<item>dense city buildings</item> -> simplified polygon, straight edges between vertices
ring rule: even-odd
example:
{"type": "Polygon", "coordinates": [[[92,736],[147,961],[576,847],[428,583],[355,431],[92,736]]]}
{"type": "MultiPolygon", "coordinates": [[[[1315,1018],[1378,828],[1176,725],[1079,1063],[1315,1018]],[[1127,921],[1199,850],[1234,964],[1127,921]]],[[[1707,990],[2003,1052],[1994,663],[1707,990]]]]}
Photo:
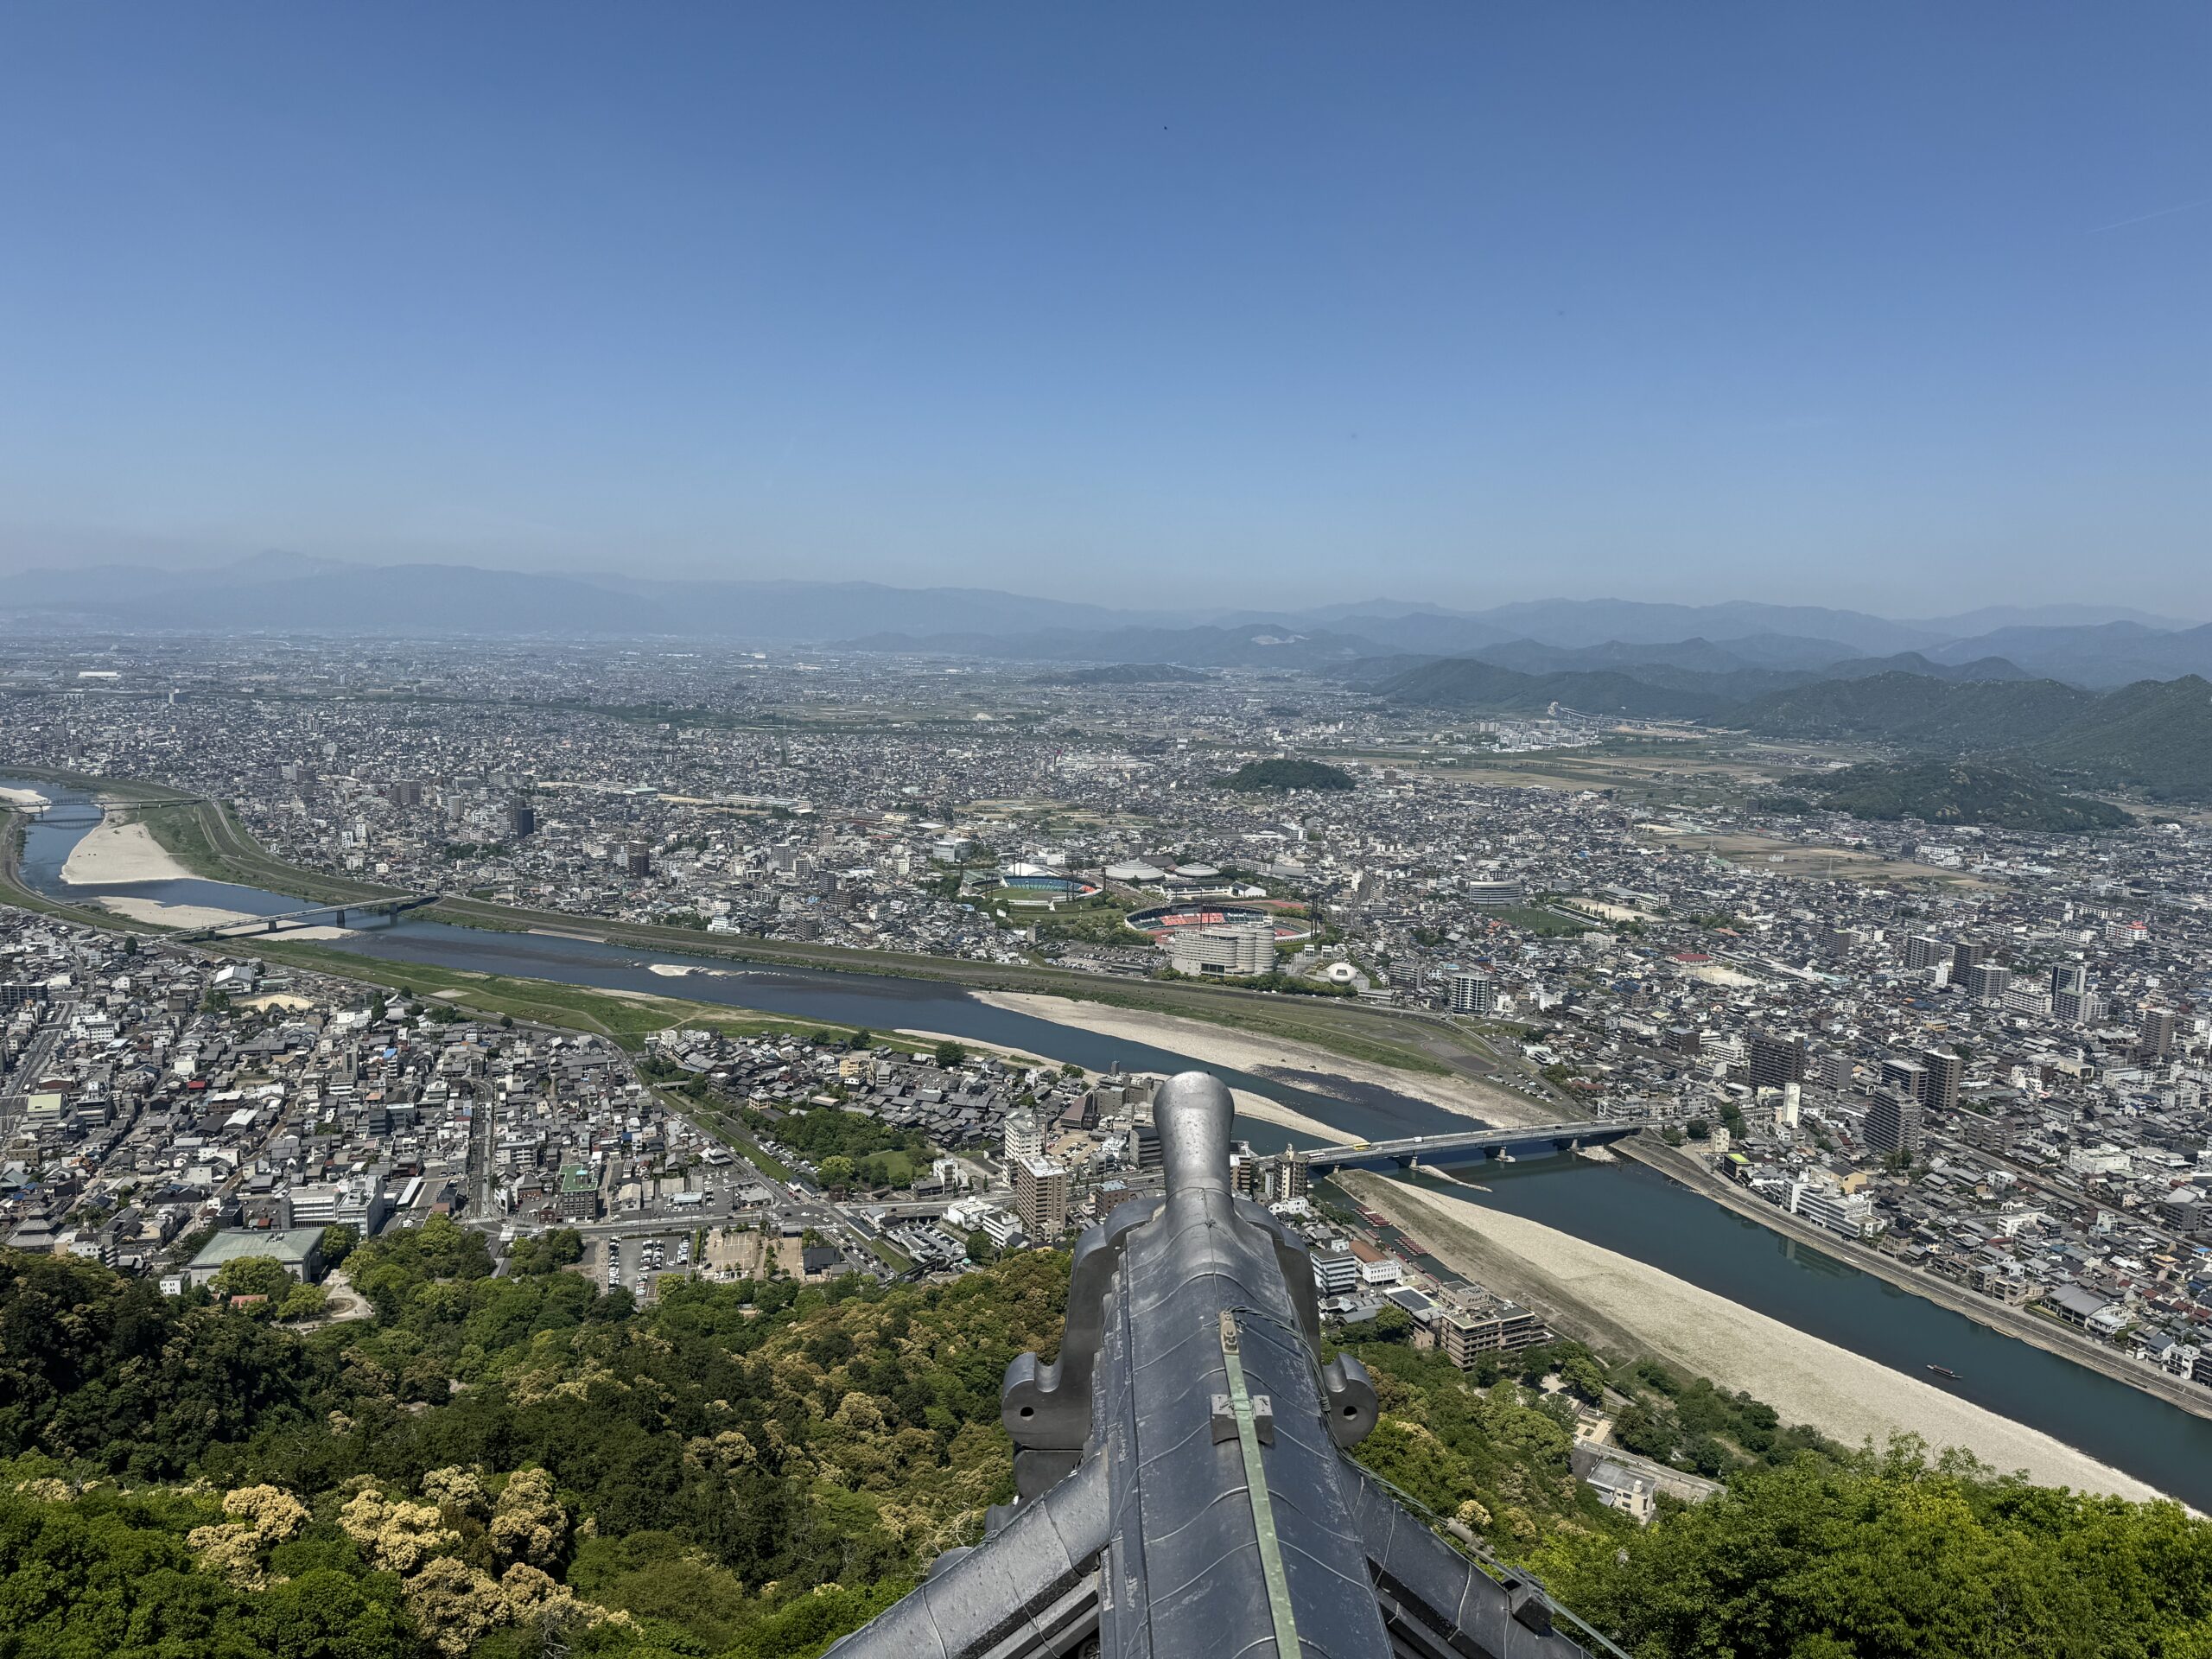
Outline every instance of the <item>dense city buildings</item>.
{"type": "Polygon", "coordinates": [[[2210,5],[912,6],[143,3],[15,6],[0,39],[0,1659],[2212,1659],[2212,378],[2210,5]]]}
{"type": "MultiPolygon", "coordinates": [[[[2115,1309],[2128,1344],[2176,1376],[2190,1376],[2212,1300],[2212,837],[2202,823],[2146,814],[2133,827],[2087,836],[1768,810],[1764,789],[1708,770],[1714,739],[1655,723],[1497,723],[1395,705],[1323,675],[1220,670],[1165,685],[1044,683],[1037,669],[919,654],[268,642],[251,655],[180,641],[118,640],[99,652],[107,679],[83,682],[83,645],[55,643],[14,669],[2,768],[137,779],[226,802],[276,860],[393,891],[471,896],[535,915],[656,924],[695,934],[1039,966],[1114,981],[1191,975],[1453,1020],[1498,1054],[1496,1084],[1554,1120],[1624,1116],[1649,1124],[1778,1211],[2012,1303],[2059,1294],[2115,1309]],[[1218,786],[1243,764],[1271,755],[1325,760],[1352,787],[1249,793],[1218,786]]],[[[772,1116],[824,1093],[929,1149],[867,1160],[844,1201],[884,1207],[893,1198],[944,1213],[889,1217],[903,1255],[956,1269],[972,1237],[1061,1236],[1159,1168],[1141,1090],[1026,1078],[982,1058],[946,1071],[908,1051],[854,1058],[656,1038],[686,1073],[760,1118],[759,1137],[796,1169],[827,1154],[779,1141],[772,1116]]],[[[566,1127],[573,1112],[614,1111],[620,1060],[582,1074],[547,1121],[545,1148],[463,1205],[472,1167],[431,1169],[417,1188],[358,1158],[270,1179],[304,1213],[404,1216],[453,1189],[451,1203],[518,1224],[613,1224],[648,1194],[668,1212],[683,1190],[566,1127]]],[[[0,1021],[19,1047],[48,1030],[47,977],[0,970],[0,1021]]],[[[461,1094],[459,1079],[378,1100],[383,1133],[422,1140],[461,1094]]],[[[22,1127],[58,1133],[97,1108],[62,1068],[26,1093],[22,1127]]],[[[1731,764],[1780,775],[1808,764],[1804,747],[1740,740],[1731,764]]],[[[677,1121],[626,1125],[631,1160],[666,1159],[677,1121]]],[[[1252,1161],[1269,1202],[1303,1200],[1304,1173],[1252,1161]]]]}
{"type": "Polygon", "coordinates": [[[689,1185],[711,1142],[639,1079],[621,1051],[601,1039],[465,1020],[444,1006],[255,962],[88,932],[22,912],[0,910],[0,973],[41,993],[16,1005],[0,1038],[0,1238],[13,1249],[73,1254],[179,1284],[207,1284],[240,1257],[274,1258],[304,1285],[323,1280],[334,1228],[356,1241],[442,1214],[493,1228],[590,1223],[611,1211],[645,1226],[689,1185]]]}

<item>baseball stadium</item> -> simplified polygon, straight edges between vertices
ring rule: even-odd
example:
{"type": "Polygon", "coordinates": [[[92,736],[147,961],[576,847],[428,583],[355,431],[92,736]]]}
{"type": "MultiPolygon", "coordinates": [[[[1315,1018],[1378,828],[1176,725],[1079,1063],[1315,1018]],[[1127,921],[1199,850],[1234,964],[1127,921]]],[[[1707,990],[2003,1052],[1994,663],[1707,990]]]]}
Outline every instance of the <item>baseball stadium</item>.
{"type": "Polygon", "coordinates": [[[1178,931],[1263,921],[1272,925],[1277,942],[1295,942],[1310,937],[1312,927],[1306,918],[1259,906],[1208,901],[1164,905],[1130,912],[1125,919],[1128,927],[1160,944],[1178,931]]]}

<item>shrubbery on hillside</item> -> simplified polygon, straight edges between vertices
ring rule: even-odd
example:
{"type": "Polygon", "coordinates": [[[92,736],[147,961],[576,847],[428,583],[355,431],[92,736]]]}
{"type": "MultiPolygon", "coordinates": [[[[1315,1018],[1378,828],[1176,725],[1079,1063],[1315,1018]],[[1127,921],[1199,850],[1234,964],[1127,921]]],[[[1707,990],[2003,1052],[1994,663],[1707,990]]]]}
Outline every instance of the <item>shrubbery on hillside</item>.
{"type": "MultiPolygon", "coordinates": [[[[2131,822],[2128,813],[2105,802],[2059,791],[2023,773],[1973,761],[1933,760],[1905,762],[1871,762],[1827,772],[1802,774],[1785,780],[1785,789],[1815,797],[1824,807],[1864,818],[1892,821],[1910,817],[1935,824],[1981,824],[2027,832],[2073,833],[2120,827],[2131,822]]],[[[1789,810],[1779,800],[1767,804],[1775,811],[1789,810]]]]}
{"type": "MultiPolygon", "coordinates": [[[[555,1631],[575,1655],[804,1659],[905,1592],[942,1548],[978,1537],[982,1510],[1011,1492],[1011,1450],[997,1420],[1001,1376],[1014,1352],[1057,1347],[1068,1258],[1025,1252],[943,1287],[664,1281],[664,1300],[647,1311],[565,1270],[573,1236],[547,1235],[494,1276],[480,1236],[442,1220],[360,1244],[347,1267],[375,1317],[300,1332],[73,1261],[0,1253],[0,1653],[277,1655],[282,1659],[532,1659],[555,1631]]],[[[2212,1527],[2172,1507],[2077,1499],[1911,1456],[1842,1455],[1751,1402],[1649,1365],[1612,1374],[1649,1449],[1726,1471],[1727,1496],[1638,1532],[1572,1477],[1572,1407],[1491,1371],[1468,1377],[1380,1320],[1361,1344],[1385,1411],[1360,1458],[1420,1504],[1547,1573],[1557,1592],[1639,1655],[1786,1656],[2212,1653],[2212,1527]]],[[[1593,1399],[1609,1382],[1587,1351],[1568,1343],[1513,1361],[1593,1399]]]]}

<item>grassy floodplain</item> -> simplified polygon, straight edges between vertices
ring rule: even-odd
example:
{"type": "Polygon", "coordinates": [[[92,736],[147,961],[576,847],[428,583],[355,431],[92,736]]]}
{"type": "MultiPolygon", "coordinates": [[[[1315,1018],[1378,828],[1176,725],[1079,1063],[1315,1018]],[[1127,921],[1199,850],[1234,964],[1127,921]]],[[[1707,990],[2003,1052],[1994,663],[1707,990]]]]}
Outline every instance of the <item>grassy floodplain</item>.
{"type": "MultiPolygon", "coordinates": [[[[1446,1020],[1337,999],[1290,997],[1196,984],[1112,977],[1035,964],[1007,964],[907,952],[868,950],[730,935],[513,906],[448,894],[421,915],[493,932],[543,931],[704,957],[956,983],[979,988],[1037,992],[1149,1013],[1174,1014],[1317,1046],[1350,1058],[1433,1076],[1487,1063],[1462,1042],[1446,1020]]],[[[199,802],[147,809],[144,820],[158,842],[194,874],[329,902],[392,897],[401,890],[292,866],[267,852],[220,803],[199,802]]],[[[160,785],[47,773],[51,778],[116,796],[130,791],[143,799],[176,793],[160,785]]],[[[39,902],[33,906],[92,927],[130,925],[110,913],[39,902]]],[[[274,956],[276,942],[255,938],[253,953],[274,956]]],[[[412,982],[429,978],[408,963],[412,982]]]]}
{"type": "Polygon", "coordinates": [[[712,1029],[739,1037],[823,1031],[844,1039],[859,1028],[834,1022],[760,1013],[680,998],[575,986],[558,982],[481,973],[368,957],[311,944],[257,937],[238,941],[241,954],[356,982],[414,992],[470,1013],[602,1034],[634,1052],[655,1033],[681,1027],[712,1029]]]}

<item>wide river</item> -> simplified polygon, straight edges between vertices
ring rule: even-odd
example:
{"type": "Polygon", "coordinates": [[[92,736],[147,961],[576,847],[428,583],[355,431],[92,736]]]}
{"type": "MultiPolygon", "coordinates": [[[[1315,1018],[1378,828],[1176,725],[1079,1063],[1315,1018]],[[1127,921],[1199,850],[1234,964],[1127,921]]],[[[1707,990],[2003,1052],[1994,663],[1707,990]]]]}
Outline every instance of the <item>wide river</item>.
{"type": "MultiPolygon", "coordinates": [[[[1625,1255],[1912,1376],[1937,1362],[1962,1373],[1954,1389],[1964,1398],[2046,1433],[2205,1510],[2212,1510],[2212,1423],[2019,1340],[1996,1332],[1717,1206],[1639,1166],[1563,1160],[1483,1167],[1485,1203],[1625,1255]]],[[[330,946],[369,957],[658,994],[868,1027],[886,1035],[903,1029],[946,1033],[1100,1069],[1173,1071],[1198,1065],[1170,1049],[1127,1042],[986,1005],[945,983],[749,964],[539,935],[495,932],[408,918],[356,931],[330,946]],[[673,978],[651,971],[653,963],[715,970],[673,978]]],[[[0,785],[37,790],[56,804],[27,834],[22,874],[37,892],[79,903],[103,892],[266,915],[301,906],[296,898],[217,882],[185,879],[93,889],[69,886],[60,876],[71,848],[99,820],[99,806],[80,791],[0,776],[0,785]]],[[[1330,1082],[1325,1094],[1287,1078],[1206,1070],[1363,1140],[1464,1128],[1467,1120],[1389,1090],[1330,1082]]],[[[1312,1138],[1243,1118],[1238,1131],[1263,1151],[1312,1138]]]]}

